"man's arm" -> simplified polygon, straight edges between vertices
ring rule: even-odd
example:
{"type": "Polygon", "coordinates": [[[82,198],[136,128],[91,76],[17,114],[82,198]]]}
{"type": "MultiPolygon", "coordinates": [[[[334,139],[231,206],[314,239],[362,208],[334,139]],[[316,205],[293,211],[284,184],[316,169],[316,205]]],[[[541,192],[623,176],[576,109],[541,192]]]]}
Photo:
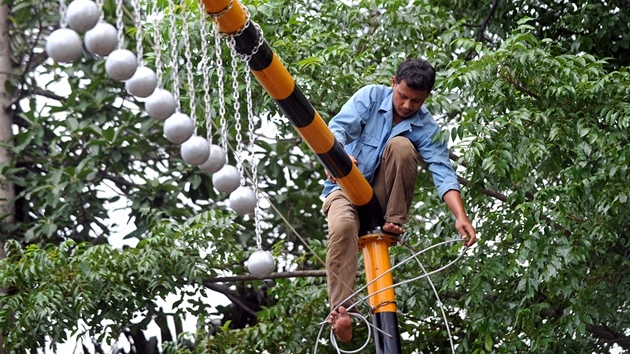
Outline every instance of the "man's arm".
{"type": "Polygon", "coordinates": [[[455,190],[450,190],[444,194],[443,199],[453,214],[456,218],[456,228],[465,241],[465,246],[469,247],[476,243],[476,231],[467,217],[465,209],[459,191],[455,190]]]}
{"type": "Polygon", "coordinates": [[[329,121],[328,126],[331,131],[339,143],[344,147],[359,138],[365,124],[369,117],[369,110],[372,105],[372,91],[378,88],[378,85],[369,85],[361,88],[344,104],[339,112],[329,121]]]}

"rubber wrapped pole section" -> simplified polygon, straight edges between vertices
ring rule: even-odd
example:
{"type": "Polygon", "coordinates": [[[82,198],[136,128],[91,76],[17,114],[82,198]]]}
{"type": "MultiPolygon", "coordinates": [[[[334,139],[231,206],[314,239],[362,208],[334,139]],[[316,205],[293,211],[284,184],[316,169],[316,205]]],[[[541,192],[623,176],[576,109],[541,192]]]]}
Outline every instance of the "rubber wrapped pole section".
{"type": "Polygon", "coordinates": [[[203,0],[205,11],[218,23],[220,32],[234,36],[236,53],[252,57],[247,64],[257,79],[274,100],[309,147],[316,155],[322,164],[336,180],[341,189],[356,208],[361,222],[359,235],[364,235],[382,225],[383,220],[380,206],[371,186],[349,157],[320,116],[299,88],[292,77],[265,40],[252,21],[248,21],[247,14],[237,0],[203,0]]]}

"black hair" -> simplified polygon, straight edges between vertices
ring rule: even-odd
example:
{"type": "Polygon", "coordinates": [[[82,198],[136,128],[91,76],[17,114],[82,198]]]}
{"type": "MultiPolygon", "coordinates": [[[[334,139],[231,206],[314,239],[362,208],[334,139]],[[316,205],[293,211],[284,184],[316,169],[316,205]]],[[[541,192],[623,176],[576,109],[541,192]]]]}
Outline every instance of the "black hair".
{"type": "Polygon", "coordinates": [[[433,66],[425,60],[421,59],[407,59],[399,65],[396,73],[395,78],[397,84],[403,81],[405,81],[408,87],[415,90],[431,92],[434,86],[436,78],[436,72],[433,66]]]}

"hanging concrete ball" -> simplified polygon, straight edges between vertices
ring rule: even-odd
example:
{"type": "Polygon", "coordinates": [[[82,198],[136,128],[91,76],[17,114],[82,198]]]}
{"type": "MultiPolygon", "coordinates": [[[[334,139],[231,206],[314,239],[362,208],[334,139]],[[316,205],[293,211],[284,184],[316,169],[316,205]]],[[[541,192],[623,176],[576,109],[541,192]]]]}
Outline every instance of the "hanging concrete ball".
{"type": "Polygon", "coordinates": [[[206,172],[210,173],[214,173],[220,170],[224,166],[227,161],[227,157],[225,152],[219,145],[213,144],[210,147],[210,153],[208,159],[202,164],[199,167],[206,172]]]}
{"type": "Polygon", "coordinates": [[[200,165],[204,163],[208,158],[210,154],[210,145],[207,140],[203,137],[199,136],[193,136],[182,144],[180,150],[182,158],[188,163],[192,165],[200,165]]]}
{"type": "Polygon", "coordinates": [[[105,57],[117,48],[118,43],[117,32],[116,28],[112,25],[106,22],[100,22],[95,26],[84,34],[84,41],[87,49],[93,54],[105,57]]]}
{"type": "Polygon", "coordinates": [[[213,184],[215,189],[222,193],[231,193],[239,187],[240,183],[240,175],[236,167],[230,165],[226,165],[220,170],[213,174],[212,178],[213,184]]]}
{"type": "Polygon", "coordinates": [[[46,44],[46,51],[53,60],[57,62],[66,63],[71,62],[79,57],[82,51],[82,44],[80,36],[72,29],[64,28],[53,31],[48,38],[46,44]]]}
{"type": "Polygon", "coordinates": [[[275,268],[275,261],[271,253],[267,251],[261,250],[257,250],[249,257],[248,262],[248,268],[251,274],[260,278],[264,278],[269,276],[275,268]]]}
{"type": "Polygon", "coordinates": [[[244,186],[240,186],[234,191],[230,195],[229,200],[230,204],[230,208],[240,215],[244,215],[248,214],[253,213],[256,206],[257,201],[256,196],[254,192],[251,188],[244,186]]]}
{"type": "Polygon", "coordinates": [[[150,116],[155,119],[161,121],[165,120],[175,113],[177,108],[177,104],[175,100],[173,95],[167,90],[158,88],[146,99],[145,104],[145,109],[150,116]]]}
{"type": "Polygon", "coordinates": [[[68,6],[66,16],[69,26],[73,29],[79,32],[85,32],[93,28],[97,23],[100,17],[101,12],[98,6],[95,2],[88,0],[73,0],[68,6]]]}
{"type": "Polygon", "coordinates": [[[195,125],[191,118],[187,115],[182,113],[175,113],[164,122],[164,135],[167,139],[176,144],[181,144],[188,140],[192,136],[194,132],[195,125]]]}
{"type": "Polygon", "coordinates": [[[134,74],[130,79],[125,82],[126,90],[133,95],[137,97],[145,98],[151,95],[154,91],[157,85],[157,78],[155,72],[151,69],[147,67],[142,66],[137,68],[136,72],[134,74]]]}
{"type": "Polygon", "coordinates": [[[135,54],[127,49],[119,49],[110,53],[105,62],[105,68],[109,77],[117,81],[124,81],[132,77],[137,69],[138,62],[135,54]]]}

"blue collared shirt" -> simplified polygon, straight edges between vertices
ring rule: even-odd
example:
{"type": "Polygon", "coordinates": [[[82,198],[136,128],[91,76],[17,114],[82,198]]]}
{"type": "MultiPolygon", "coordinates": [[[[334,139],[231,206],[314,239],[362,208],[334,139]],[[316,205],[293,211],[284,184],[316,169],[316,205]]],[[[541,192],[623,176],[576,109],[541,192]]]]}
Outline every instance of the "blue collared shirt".
{"type": "MultiPolygon", "coordinates": [[[[358,161],[357,166],[369,183],[373,182],[376,171],[380,164],[383,151],[387,142],[395,136],[405,136],[412,142],[431,173],[440,198],[450,190],[460,190],[460,185],[450,162],[448,148],[446,143],[441,143],[437,137],[440,132],[440,127],[429,112],[424,106],[414,115],[393,126],[393,89],[383,85],[368,85],[357,91],[341,109],[339,113],[331,119],[328,125],[331,131],[347,153],[355,157],[358,161]]],[[[333,191],[339,189],[338,185],[326,179],[322,196],[326,196],[333,191]]]]}

